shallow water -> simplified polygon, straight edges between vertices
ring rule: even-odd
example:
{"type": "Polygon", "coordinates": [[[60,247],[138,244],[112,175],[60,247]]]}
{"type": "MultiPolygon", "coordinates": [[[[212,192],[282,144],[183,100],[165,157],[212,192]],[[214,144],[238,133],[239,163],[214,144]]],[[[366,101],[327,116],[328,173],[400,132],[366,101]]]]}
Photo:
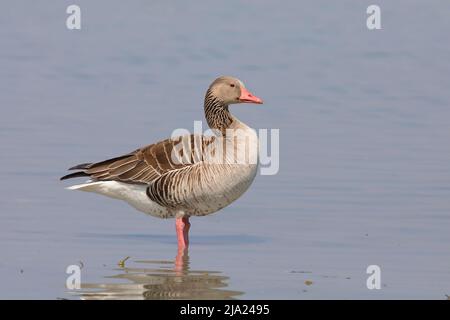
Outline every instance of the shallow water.
{"type": "Polygon", "coordinates": [[[69,31],[65,27],[67,1],[12,2],[0,12],[0,104],[1,108],[0,129],[1,162],[0,171],[0,298],[202,298],[280,298],[297,299],[328,298],[417,298],[444,299],[450,292],[450,107],[449,1],[377,1],[382,9],[382,31],[368,31],[365,24],[368,1],[287,1],[281,4],[271,1],[217,2],[213,7],[210,2],[114,1],[77,1],[82,10],[82,31],[69,31]],[[160,220],[140,214],[126,204],[92,194],[67,191],[58,179],[71,165],[115,156],[169,136],[174,128],[193,129],[193,121],[203,119],[202,104],[205,87],[220,74],[232,74],[243,80],[249,89],[266,101],[263,106],[243,105],[232,107],[232,112],[254,128],[280,128],[280,171],[274,176],[258,176],[250,189],[241,199],[213,216],[192,218],[191,247],[181,270],[177,260],[174,220],[160,220]],[[73,264],[82,264],[82,289],[75,292],[66,289],[66,267],[73,264]],[[380,265],[382,289],[368,291],[366,267],[380,265]],[[123,267],[116,263],[129,256],[123,267]]]}

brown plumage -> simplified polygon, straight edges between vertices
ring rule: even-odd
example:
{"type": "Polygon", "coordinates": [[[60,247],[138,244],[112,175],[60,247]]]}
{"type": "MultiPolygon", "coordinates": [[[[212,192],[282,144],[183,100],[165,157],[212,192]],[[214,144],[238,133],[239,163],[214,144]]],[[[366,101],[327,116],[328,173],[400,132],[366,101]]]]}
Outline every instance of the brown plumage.
{"type": "MultiPolygon", "coordinates": [[[[86,163],[75,166],[68,170],[83,170],[69,174],[60,178],[60,180],[64,180],[76,177],[81,177],[85,176],[89,177],[94,181],[117,181],[136,184],[149,184],[167,172],[189,166],[203,160],[203,150],[214,141],[215,137],[211,137],[195,135],[191,135],[188,139],[191,146],[192,151],[187,160],[183,161],[177,158],[173,159],[172,154],[174,147],[181,142],[182,137],[174,139],[168,139],[138,149],[128,154],[103,161],[95,163],[86,163]]],[[[183,156],[182,151],[180,156],[183,156]]]]}

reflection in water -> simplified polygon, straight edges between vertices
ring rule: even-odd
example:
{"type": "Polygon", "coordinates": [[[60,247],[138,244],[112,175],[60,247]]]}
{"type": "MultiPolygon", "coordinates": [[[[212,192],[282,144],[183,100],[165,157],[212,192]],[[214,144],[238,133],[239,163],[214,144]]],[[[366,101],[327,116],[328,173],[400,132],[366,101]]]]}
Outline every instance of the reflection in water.
{"type": "Polygon", "coordinates": [[[134,262],[145,266],[140,268],[136,267],[125,267],[118,269],[121,272],[113,276],[105,277],[105,279],[123,279],[129,281],[126,283],[115,283],[83,284],[80,293],[81,299],[194,299],[232,299],[237,296],[242,294],[242,292],[226,290],[228,277],[221,275],[221,273],[216,271],[210,271],[190,270],[189,265],[189,259],[188,250],[178,252],[175,262],[171,261],[136,261],[134,262]]]}

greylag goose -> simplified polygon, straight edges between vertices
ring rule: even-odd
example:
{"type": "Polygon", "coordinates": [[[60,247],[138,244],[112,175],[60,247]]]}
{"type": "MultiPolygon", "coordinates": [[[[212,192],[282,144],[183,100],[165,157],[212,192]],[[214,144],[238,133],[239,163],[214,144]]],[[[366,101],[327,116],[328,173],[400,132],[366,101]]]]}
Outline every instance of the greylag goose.
{"type": "Polygon", "coordinates": [[[206,121],[214,134],[208,135],[193,134],[170,138],[138,149],[130,153],[101,162],[80,164],[69,169],[77,172],[62,176],[61,180],[78,177],[86,177],[90,179],[85,183],[68,187],[68,189],[98,193],[113,198],[123,200],[138,210],[150,215],[162,218],[176,218],[176,228],[179,250],[189,246],[189,216],[202,216],[216,212],[236,200],[249,188],[257,172],[258,158],[258,139],[255,131],[232,115],[229,110],[229,104],[246,103],[263,104],[262,100],[249,92],[240,80],[232,77],[222,76],[213,81],[206,93],[204,103],[204,110],[206,121]]]}

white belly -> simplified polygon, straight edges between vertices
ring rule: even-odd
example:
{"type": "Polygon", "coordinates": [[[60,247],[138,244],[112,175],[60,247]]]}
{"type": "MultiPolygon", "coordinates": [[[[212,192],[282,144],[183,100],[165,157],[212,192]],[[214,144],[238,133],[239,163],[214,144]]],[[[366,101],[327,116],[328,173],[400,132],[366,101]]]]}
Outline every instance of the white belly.
{"type": "Polygon", "coordinates": [[[171,212],[165,208],[154,202],[149,199],[146,193],[146,185],[137,185],[115,181],[99,181],[97,182],[92,182],[79,185],[76,185],[66,188],[72,190],[79,190],[88,192],[92,192],[104,195],[115,199],[124,200],[136,209],[150,215],[161,218],[169,218],[174,217],[175,213],[171,212]]]}

